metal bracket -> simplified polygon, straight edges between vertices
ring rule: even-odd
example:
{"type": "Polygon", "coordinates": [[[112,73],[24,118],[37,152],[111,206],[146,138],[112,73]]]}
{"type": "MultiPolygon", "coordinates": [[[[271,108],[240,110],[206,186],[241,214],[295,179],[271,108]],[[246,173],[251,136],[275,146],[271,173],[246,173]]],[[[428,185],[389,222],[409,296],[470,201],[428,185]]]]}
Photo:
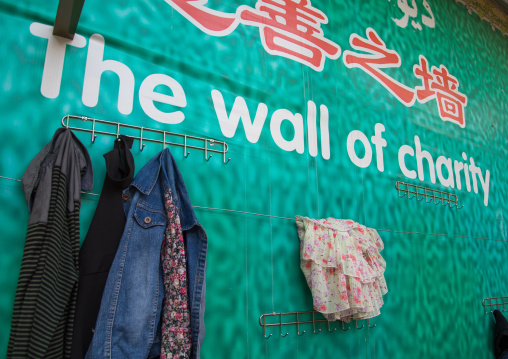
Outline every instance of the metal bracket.
{"type": "Polygon", "coordinates": [[[85,0],[60,0],[58,7],[53,30],[53,35],[64,37],[73,40],[76,30],[78,24],[85,0]]]}

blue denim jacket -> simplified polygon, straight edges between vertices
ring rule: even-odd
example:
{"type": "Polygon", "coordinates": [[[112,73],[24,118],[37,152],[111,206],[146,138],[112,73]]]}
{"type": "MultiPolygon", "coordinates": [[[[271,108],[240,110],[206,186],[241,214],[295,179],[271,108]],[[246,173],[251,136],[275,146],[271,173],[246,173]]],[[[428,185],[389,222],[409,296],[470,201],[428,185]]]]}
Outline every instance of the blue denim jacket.
{"type": "Polygon", "coordinates": [[[164,292],[162,269],[160,255],[167,219],[163,201],[165,189],[171,189],[175,205],[178,209],[187,251],[187,277],[188,277],[192,340],[191,358],[199,358],[205,330],[204,325],[206,260],[207,240],[206,234],[196,217],[192,207],[181,175],[169,150],[165,149],[152,159],[136,176],[129,188],[124,191],[124,207],[127,217],[127,222],[115,258],[111,267],[103,295],[92,342],[85,358],[149,358],[160,354],[161,325],[160,321],[164,292]]]}

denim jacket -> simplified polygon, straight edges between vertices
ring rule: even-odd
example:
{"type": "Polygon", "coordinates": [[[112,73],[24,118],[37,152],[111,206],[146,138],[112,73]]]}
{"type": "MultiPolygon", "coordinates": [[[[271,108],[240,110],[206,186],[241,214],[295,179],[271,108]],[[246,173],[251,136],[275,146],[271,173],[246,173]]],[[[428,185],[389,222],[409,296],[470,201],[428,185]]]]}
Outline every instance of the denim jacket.
{"type": "Polygon", "coordinates": [[[192,207],[181,175],[169,150],[165,149],[152,159],[136,176],[130,187],[123,192],[124,205],[127,221],[115,258],[111,267],[103,295],[92,342],[85,358],[151,358],[160,354],[161,323],[160,323],[164,292],[163,276],[160,255],[167,219],[163,201],[164,191],[170,189],[173,195],[173,200],[179,213],[186,248],[190,314],[192,335],[191,358],[199,358],[205,330],[204,325],[206,260],[207,242],[206,233],[198,221],[192,207]]]}

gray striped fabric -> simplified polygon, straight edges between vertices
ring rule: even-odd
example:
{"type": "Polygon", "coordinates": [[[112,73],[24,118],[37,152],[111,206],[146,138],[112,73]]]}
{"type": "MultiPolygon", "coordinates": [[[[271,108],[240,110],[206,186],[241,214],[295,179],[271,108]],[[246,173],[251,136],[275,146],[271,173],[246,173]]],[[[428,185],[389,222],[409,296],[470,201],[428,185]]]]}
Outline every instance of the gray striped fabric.
{"type": "Polygon", "coordinates": [[[75,202],[74,209],[71,213],[67,207],[67,180],[58,167],[53,167],[51,197],[47,223],[37,223],[29,225],[27,233],[19,279],[15,299],[13,317],[7,355],[8,358],[69,358],[70,354],[77,289],[79,240],[79,202],[75,202]]]}

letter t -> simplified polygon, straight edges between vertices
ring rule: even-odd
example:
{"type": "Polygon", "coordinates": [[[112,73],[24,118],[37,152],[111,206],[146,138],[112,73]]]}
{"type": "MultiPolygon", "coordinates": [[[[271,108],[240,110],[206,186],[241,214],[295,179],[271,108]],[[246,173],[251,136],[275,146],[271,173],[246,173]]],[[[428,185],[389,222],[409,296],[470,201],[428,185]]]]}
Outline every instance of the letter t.
{"type": "Polygon", "coordinates": [[[52,35],[53,27],[43,24],[34,22],[30,26],[30,32],[35,36],[42,38],[48,39],[47,47],[43,71],[41,86],[41,94],[45,97],[52,99],[58,97],[60,89],[65,55],[66,45],[82,48],[86,45],[86,39],[82,36],[75,33],[74,40],[52,35]]]}

